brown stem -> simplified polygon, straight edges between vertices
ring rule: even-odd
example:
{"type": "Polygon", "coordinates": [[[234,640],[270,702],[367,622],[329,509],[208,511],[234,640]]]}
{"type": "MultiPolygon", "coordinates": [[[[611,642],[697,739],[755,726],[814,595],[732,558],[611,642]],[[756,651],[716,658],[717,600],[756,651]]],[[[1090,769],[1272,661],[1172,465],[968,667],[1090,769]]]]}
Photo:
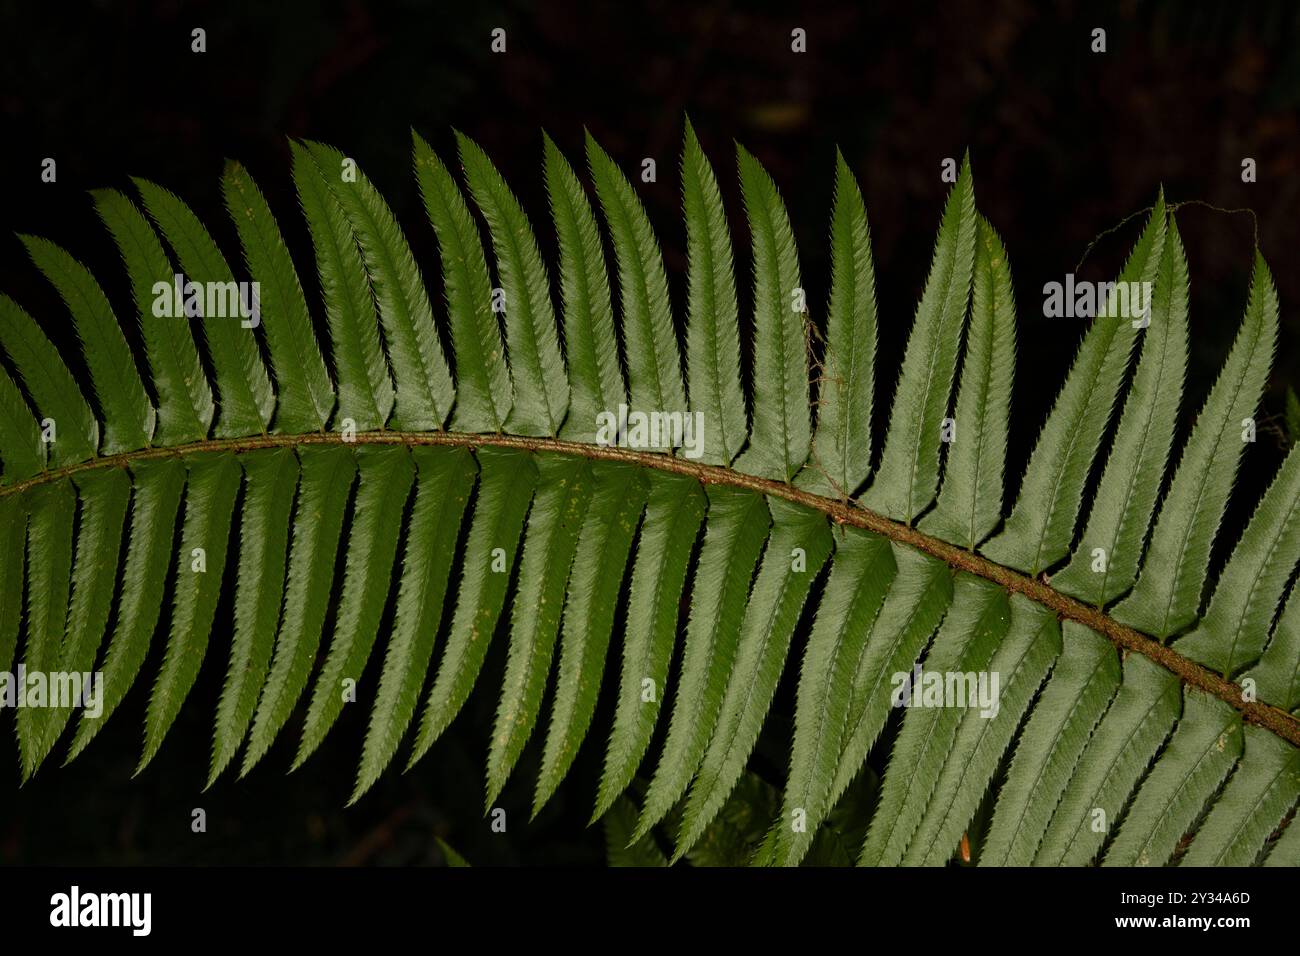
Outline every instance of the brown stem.
{"type": "MultiPolygon", "coordinates": [[[[1038,580],[997,564],[981,556],[849,502],[818,496],[783,482],[740,473],[729,468],[703,464],[665,454],[554,439],[495,434],[436,432],[375,431],[356,434],[355,444],[424,445],[467,447],[487,446],[582,456],[590,459],[620,461],[692,477],[704,484],[730,485],[795,502],[828,515],[835,522],[868,530],[936,557],[952,567],[985,578],[1051,609],[1062,619],[1076,621],[1105,636],[1122,649],[1145,656],[1175,674],[1183,682],[1219,698],[1240,711],[1245,719],[1300,747],[1300,720],[1279,708],[1257,701],[1245,701],[1241,687],[1146,635],[1117,622],[1101,610],[1083,604],[1038,580]]],[[[0,489],[0,498],[91,469],[103,467],[127,467],[133,462],[207,452],[238,451],[303,445],[345,443],[340,433],[322,433],[302,435],[266,435],[244,438],[207,440],[168,448],[151,448],[93,459],[47,471],[35,477],[0,489]]]]}

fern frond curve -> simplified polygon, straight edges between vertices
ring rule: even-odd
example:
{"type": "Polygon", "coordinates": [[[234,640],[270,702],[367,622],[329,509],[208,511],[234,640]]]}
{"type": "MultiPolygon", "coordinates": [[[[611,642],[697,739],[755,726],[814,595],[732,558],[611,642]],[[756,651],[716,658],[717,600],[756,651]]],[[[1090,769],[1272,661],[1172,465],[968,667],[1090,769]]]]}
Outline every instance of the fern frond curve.
{"type": "Polygon", "coordinates": [[[489,809],[532,741],[542,750],[533,814],[564,785],[578,751],[607,733],[595,809],[631,847],[661,832],[683,859],[729,815],[784,673],[798,674],[788,777],[753,861],[795,865],[838,834],[834,822],[882,733],[893,734],[877,810],[842,856],[870,864],[936,865],[949,861],[990,786],[996,797],[981,864],[1295,863],[1294,826],[1274,835],[1300,801],[1300,598],[1286,592],[1300,558],[1300,453],[1288,455],[1201,609],[1199,597],[1240,452],[1232,433],[1254,414],[1276,342],[1277,298],[1259,253],[1242,331],[1186,442],[1174,434],[1186,363],[1188,270],[1175,220],[1161,194],[1119,279],[1155,289],[1142,323],[1106,314],[1093,320],[1041,434],[1009,516],[1001,511],[1015,359],[1016,309],[1006,245],[978,211],[969,157],[949,195],[881,446],[874,443],[876,284],[862,191],[837,153],[826,357],[814,375],[794,236],[778,187],[756,156],[737,146],[739,181],[751,237],[755,312],[751,340],[740,334],[730,234],[714,169],[688,123],[681,155],[689,273],[684,356],[654,230],[630,180],[588,133],[585,146],[596,204],[556,143],[544,138],[544,174],[561,255],[548,271],[528,215],[483,149],[457,132],[463,184],[421,136],[412,136],[415,174],[440,255],[444,294],[433,293],[381,191],[338,149],[292,142],[292,174],[312,242],[316,287],[308,292],[271,209],[247,169],[227,163],[222,190],[243,255],[229,260],[197,214],[163,187],[136,179],[141,204],[108,189],[93,198],[131,279],[132,301],[112,304],[88,269],[45,238],[22,240],[65,303],[87,354],[88,380],[79,382],[32,315],[0,294],[0,671],[103,673],[103,709],[19,708],[16,723],[24,779],[33,775],[68,731],[67,760],[80,755],[141,675],[155,632],[164,643],[148,700],[141,772],[161,748],[207,656],[227,670],[213,726],[209,787],[235,763],[245,775],[264,758],[298,706],[306,711],[294,767],[322,745],[346,707],[362,704],[369,718],[351,801],[359,800],[406,747],[407,768],[426,756],[475,691],[498,698],[486,762],[489,809]],[[998,675],[997,706],[908,707],[895,733],[886,727],[899,675],[998,675]],[[155,311],[155,289],[237,287],[235,260],[261,289],[254,313],[219,314],[202,296],[171,318],[155,311]],[[509,644],[503,687],[479,687],[487,648],[499,630],[509,644]],[[226,643],[211,634],[218,599],[233,587],[234,633],[226,643]],[[136,313],[144,336],[143,364],[128,348],[118,317],[136,313]],[[677,428],[637,436],[628,412],[658,413],[677,428]],[[611,237],[620,309],[616,312],[596,207],[611,237]],[[740,348],[752,349],[757,384],[746,396],[739,377],[740,348]],[[615,696],[612,727],[592,726],[599,695],[615,696]],[[435,303],[445,304],[453,349],[444,355],[435,303]]]}

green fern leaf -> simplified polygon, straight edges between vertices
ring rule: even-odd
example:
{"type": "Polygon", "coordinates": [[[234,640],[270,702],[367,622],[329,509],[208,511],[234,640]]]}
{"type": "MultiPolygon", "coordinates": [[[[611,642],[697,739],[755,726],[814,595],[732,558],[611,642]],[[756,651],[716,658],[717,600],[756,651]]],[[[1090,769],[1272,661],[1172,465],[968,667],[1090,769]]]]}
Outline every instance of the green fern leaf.
{"type": "Polygon", "coordinates": [[[1255,864],[1269,837],[1300,798],[1300,750],[1258,727],[1246,726],[1242,759],[1223,792],[1198,830],[1180,866],[1242,866],[1255,864]]]}
{"type": "Polygon", "coordinates": [[[505,449],[481,449],[477,455],[480,471],[475,511],[461,567],[477,570],[462,577],[448,643],[430,692],[408,769],[422,756],[456,716],[475,683],[505,600],[508,581],[538,477],[538,468],[527,454],[505,449]]]}
{"type": "Polygon", "coordinates": [[[593,466],[594,487],[590,507],[583,521],[566,595],[553,706],[533,806],[534,817],[548,800],[568,770],[589,727],[601,683],[617,600],[633,540],[645,502],[647,489],[637,469],[622,464],[602,463],[593,466]]]}
{"type": "Polygon", "coordinates": [[[771,390],[772,399],[754,404],[750,445],[737,461],[737,469],[756,475],[790,481],[807,459],[811,443],[807,342],[804,295],[789,218],[777,187],[759,161],[742,147],[737,146],[738,164],[751,235],[754,273],[754,378],[771,390]]]}
{"type": "Polygon", "coordinates": [[[1262,392],[1277,335],[1277,301],[1266,265],[1257,253],[1246,316],[1225,365],[1199,415],[1160,510],[1143,565],[1153,571],[1140,574],[1132,592],[1112,610],[1116,620],[1163,639],[1186,628],[1196,618],[1209,565],[1210,548],[1219,525],[1236,472],[1243,446],[1239,433],[1242,421],[1253,414],[1262,392]]]}
{"type": "Polygon", "coordinates": [[[1102,637],[1070,620],[1063,626],[1063,651],[1018,743],[1005,783],[1002,787],[979,865],[1030,865],[1092,733],[1119,686],[1121,669],[1114,647],[1102,637]]]}
{"type": "Polygon", "coordinates": [[[1055,587],[1100,608],[1128,590],[1136,579],[1143,541],[1148,530],[1173,436],[1186,359],[1187,270],[1181,240],[1171,216],[1150,308],[1150,326],[1144,334],[1140,358],[1084,534],[1070,564],[1052,579],[1055,587]]]}
{"type": "Polygon", "coordinates": [[[747,431],[745,403],[740,381],[739,323],[733,267],[732,244],[715,174],[688,120],[682,158],[683,202],[689,264],[687,353],[691,407],[709,426],[704,438],[700,460],[712,464],[729,465],[744,445],[747,431]]]}
{"type": "Polygon", "coordinates": [[[988,674],[999,674],[999,689],[993,708],[985,709],[968,704],[952,747],[917,830],[902,861],[904,865],[942,865],[952,857],[1015,734],[1020,722],[1062,649],[1059,624],[1049,612],[1019,595],[1011,596],[1011,622],[1006,636],[988,664],[988,674]]]}
{"type": "Polygon", "coordinates": [[[365,264],[344,211],[330,191],[322,173],[306,148],[290,141],[293,179],[311,236],[338,379],[338,405],[334,421],[340,426],[349,418],[359,431],[383,428],[394,406],[394,389],[380,342],[365,264]]]}
{"type": "Polygon", "coordinates": [[[276,634],[272,661],[260,694],[240,772],[242,777],[266,754],[307,685],[325,621],[346,509],[357,473],[357,459],[347,447],[307,447],[299,448],[301,475],[292,529],[283,611],[276,634]]]}
{"type": "Polygon", "coordinates": [[[593,490],[591,467],[585,462],[543,455],[537,462],[539,479],[526,530],[517,591],[519,596],[512,614],[508,660],[488,756],[487,805],[494,803],[534,728],[551,666],[564,606],[564,599],[585,514],[589,507],[593,490]]]}
{"type": "Polygon", "coordinates": [[[1178,425],[1190,333],[1184,245],[1161,197],[1083,341],[1003,518],[1018,319],[1006,246],[976,209],[969,161],[949,196],[898,379],[880,460],[870,483],[878,317],[867,211],[849,163],[836,152],[825,340],[813,337],[790,219],[773,179],[743,146],[737,164],[754,268],[754,321],[740,320],[726,194],[688,123],[682,153],[686,309],[674,317],[665,262],[639,192],[588,134],[586,154],[617,268],[621,318],[615,320],[603,241],[584,183],[544,135],[543,170],[559,254],[550,264],[523,205],[483,149],[456,133],[466,187],[492,238],[491,261],[465,193],[425,141],[413,136],[414,173],[438,248],[446,327],[390,205],[339,149],[291,142],[292,172],[319,283],[303,287],[281,224],[243,166],[227,162],[221,187],[255,292],[246,294],[199,215],[164,189],[138,179],[146,216],[118,191],[92,194],[125,269],[124,295],[49,240],[22,237],[32,260],[65,302],[74,354],[62,352],[14,299],[0,298],[0,706],[24,685],[15,720],[21,778],[29,779],[62,741],[78,702],[61,696],[69,677],[93,675],[64,760],[80,755],[154,660],[138,773],[154,760],[211,655],[223,660],[207,785],[240,756],[241,777],[262,761],[302,706],[294,769],[324,745],[349,704],[362,703],[364,733],[350,804],[375,787],[413,727],[408,770],[448,731],[486,738],[486,804],[493,816],[516,801],[512,772],[530,764],[534,816],[576,780],[592,779],[611,863],[667,864],[661,843],[691,865],[1170,865],[1296,864],[1300,779],[1300,456],[1293,448],[1242,530],[1220,528],[1278,342],[1278,298],[1257,252],[1245,320],[1185,442],[1178,425]],[[1155,285],[1140,314],[1110,315],[1130,282],[1155,285]],[[499,630],[508,634],[503,675],[488,652],[499,630]],[[524,758],[546,705],[546,732],[524,758]]]}
{"type": "Polygon", "coordinates": [[[889,692],[892,676],[910,670],[948,611],[953,597],[953,576],[947,564],[895,545],[893,551],[897,572],[879,614],[864,637],[853,672],[854,678],[848,713],[841,739],[841,751],[827,805],[837,802],[861,770],[893,706],[889,692]]]}
{"type": "Polygon", "coordinates": [[[297,768],[317,748],[347,702],[359,700],[358,685],[377,636],[381,616],[387,600],[404,508],[414,483],[415,465],[407,450],[399,447],[362,447],[357,451],[359,480],[353,507],[356,515],[346,546],[343,582],[333,637],[324,664],[317,676],[293,768],[297,768]]]}
{"type": "MultiPolygon", "coordinates": [[[[32,496],[28,521],[28,580],[26,644],[22,664],[27,672],[46,672],[55,669],[66,625],[73,562],[74,520],[77,498],[74,486],[66,479],[55,484],[39,487],[32,496]]],[[[32,775],[49,751],[44,736],[44,715],[40,708],[25,707],[18,711],[16,721],[23,780],[32,775]]]]}
{"type": "Polygon", "coordinates": [[[69,751],[68,762],[78,755],[98,732],[120,703],[134,682],[146,655],[162,609],[165,580],[169,563],[157,559],[171,549],[186,482],[186,467],[176,459],[137,462],[130,471],[133,485],[129,542],[121,575],[122,587],[115,623],[103,664],[103,696],[98,717],[83,713],[69,751]]]}
{"type": "MultiPolygon", "coordinates": [[[[934,792],[940,770],[959,727],[962,711],[941,699],[940,706],[925,706],[908,711],[890,759],[879,806],[860,858],[861,865],[894,865],[901,862],[921,822],[921,817],[934,792]]],[[[954,585],[953,608],[941,626],[923,666],[942,682],[946,675],[986,672],[996,647],[1005,640],[1010,624],[1010,610],[1007,596],[999,588],[972,576],[960,575],[954,585]]],[[[910,707],[918,705],[932,687],[922,671],[921,679],[894,689],[895,700],[910,707]]]]}
{"type": "MultiPolygon", "coordinates": [[[[204,337],[215,374],[220,411],[215,428],[216,437],[235,437],[267,433],[277,403],[268,373],[250,327],[254,319],[216,313],[232,311],[229,294],[223,299],[203,293],[206,288],[220,292],[237,288],[229,265],[206,228],[188,206],[170,192],[144,179],[133,179],[148,212],[172,248],[188,282],[181,303],[174,301],[179,296],[173,291],[172,313],[182,304],[187,317],[201,317],[204,337]],[[214,312],[209,307],[209,299],[221,307],[214,312]],[[189,282],[197,285],[191,293],[189,282]]],[[[170,321],[177,322],[182,316],[171,314],[170,321]]]]}
{"type": "Polygon", "coordinates": [[[1264,865],[1271,867],[1293,867],[1300,866],[1300,827],[1288,825],[1265,859],[1264,865]]]}
{"type": "Polygon", "coordinates": [[[243,456],[244,498],[240,519],[240,543],[235,592],[235,625],[228,668],[218,707],[208,787],[234,757],[253,717],[259,691],[268,669],[283,598],[291,512],[299,477],[299,461],[289,449],[265,449],[243,456]]]}
{"type": "Polygon", "coordinates": [[[1260,657],[1292,568],[1300,558],[1300,454],[1294,446],[1266,492],[1219,577],[1213,595],[1197,630],[1175,642],[1175,647],[1186,656],[1228,676],[1260,657]]]}
{"type": "Polygon", "coordinates": [[[329,190],[341,206],[362,251],[374,298],[378,309],[395,386],[392,427],[409,430],[429,430],[443,427],[454,400],[454,387],[434,325],[427,292],[407,242],[387,203],[351,159],[324,143],[304,143],[329,190]]]}
{"type": "Polygon", "coordinates": [[[994,528],[1000,519],[1003,494],[1003,467],[1015,352],[1015,309],[1006,251],[993,229],[981,217],[979,221],[974,267],[971,317],[951,437],[960,429],[962,439],[950,441],[942,485],[934,510],[922,518],[917,527],[973,550],[994,528]]]}
{"type": "Polygon", "coordinates": [[[356,801],[376,780],[391,760],[414,714],[441,618],[461,520],[472,490],[476,469],[471,456],[463,449],[416,448],[411,452],[417,471],[415,499],[403,560],[404,571],[396,603],[395,619],[368,728],[356,784],[350,803],[356,801]]]}
{"type": "Polygon", "coordinates": [[[21,506],[22,502],[19,498],[0,499],[0,590],[0,670],[11,671],[22,621],[23,580],[25,576],[27,515],[21,506]]]}
{"type": "Polygon", "coordinates": [[[812,442],[812,456],[795,483],[821,494],[850,498],[869,475],[872,443],[870,430],[874,396],[877,312],[874,268],[865,207],[859,187],[842,154],[837,149],[835,191],[831,229],[832,275],[823,369],[818,379],[817,423],[812,442]]]}
{"type": "Polygon", "coordinates": [[[890,425],[876,475],[862,500],[864,506],[908,523],[932,501],[938,483],[942,420],[947,412],[963,322],[970,293],[977,232],[973,182],[968,156],[963,162],[959,178],[947,200],[928,278],[917,310],[894,397],[890,425]]]}
{"type": "Polygon", "coordinates": [[[678,346],[671,320],[666,277],[661,254],[651,226],[639,199],[613,159],[587,134],[586,151],[598,198],[608,225],[618,265],[618,282],[621,294],[623,343],[628,377],[630,406],[635,410],[669,412],[687,409],[678,346]]]}
{"type": "Polygon", "coordinates": [[[68,308],[85,353],[104,426],[102,450],[106,454],[114,454],[144,447],[149,443],[155,426],[155,415],[119,323],[101,287],[86,268],[59,246],[38,237],[20,236],[35,264],[56,288],[68,308]]]}
{"type": "Polygon", "coordinates": [[[3,456],[0,460],[0,484],[23,480],[33,476],[45,468],[45,443],[41,441],[40,427],[17,387],[8,373],[0,369],[0,446],[3,450],[3,456]]]}
{"type": "Polygon", "coordinates": [[[1163,756],[1142,785],[1103,861],[1106,866],[1163,866],[1171,859],[1183,834],[1191,830],[1198,814],[1214,795],[1241,755],[1243,734],[1240,715],[1223,702],[1189,689],[1184,696],[1183,714],[1163,756]]]}
{"type": "Polygon", "coordinates": [[[1293,711],[1300,707],[1300,590],[1293,588],[1268,645],[1257,664],[1243,675],[1242,682],[1252,681],[1260,699],[1273,702],[1283,710],[1293,711]]]}
{"type": "Polygon", "coordinates": [[[188,476],[169,635],[162,663],[151,693],[146,718],[144,749],[136,773],[144,769],[156,754],[197,677],[206,650],[220,592],[235,501],[240,482],[240,462],[232,453],[213,456],[193,456],[187,460],[188,476]]]}
{"type": "Polygon", "coordinates": [[[547,190],[559,244],[560,282],[564,318],[563,329],[570,380],[570,407],[559,436],[583,442],[595,440],[598,413],[613,411],[627,400],[617,349],[610,345],[616,341],[608,276],[600,237],[592,208],[577,176],[554,142],[544,134],[545,172],[547,190]]]}
{"type": "Polygon", "coordinates": [[[157,426],[152,437],[158,445],[182,444],[203,439],[208,435],[215,411],[212,391],[205,375],[189,325],[170,316],[155,314],[155,284],[161,282],[174,289],[176,272],[149,221],[126,196],[115,190],[95,190],[91,192],[99,217],[110,232],[122,256],[132,287],[135,310],[143,336],[154,390],[158,401],[157,426]]]}
{"type": "Polygon", "coordinates": [[[1179,717],[1182,703],[1179,682],[1172,674],[1138,654],[1125,658],[1120,689],[1083,753],[1039,846],[1034,865],[1085,865],[1095,855],[1125,805],[1134,785],[1170,732],[1179,717]]]}
{"type": "Polygon", "coordinates": [[[465,200],[450,173],[418,133],[414,137],[414,163],[425,207],[438,239],[453,343],[457,359],[457,402],[451,422],[453,428],[466,431],[503,431],[515,397],[499,323],[492,309],[492,288],[481,240],[465,200]]]}
{"type": "Polygon", "coordinates": [[[323,430],[334,409],[335,395],[313,330],[306,300],[293,262],[267,202],[248,173],[239,163],[227,162],[222,181],[225,204],[237,229],[250,274],[258,281],[261,292],[258,304],[260,327],[264,329],[278,388],[277,409],[274,424],[277,431],[300,433],[323,430]]]}
{"type": "Polygon", "coordinates": [[[783,825],[776,830],[775,860],[783,865],[793,865],[807,852],[817,827],[829,809],[827,800],[839,761],[841,740],[852,700],[854,671],[869,633],[894,580],[896,565],[888,540],[854,529],[844,529],[843,537],[837,537],[832,568],[805,653],[799,682],[794,740],[783,808],[783,825]],[[801,825],[797,829],[791,824],[798,818],[801,825]]]}
{"type": "Polygon", "coordinates": [[[616,710],[593,820],[600,818],[629,784],[650,743],[666,687],[689,558],[705,514],[707,500],[697,484],[686,478],[651,472],[649,492],[632,574],[616,710]]]}
{"type": "Polygon", "coordinates": [[[516,434],[556,436],[567,410],[570,393],[557,339],[557,328],[550,298],[550,284],[532,228],[520,204],[484,152],[473,141],[457,133],[460,155],[471,191],[490,228],[504,300],[508,341],[515,385],[515,401],[506,429],[516,434]]]}
{"type": "MultiPolygon", "coordinates": [[[[78,526],[71,595],[64,632],[57,647],[50,647],[44,663],[32,656],[30,643],[27,665],[30,670],[82,675],[91,673],[107,623],[114,590],[120,545],[130,491],[130,480],[122,471],[88,473],[74,480],[79,504],[78,526]]],[[[19,712],[20,731],[24,720],[29,722],[29,733],[38,742],[37,749],[28,752],[25,770],[29,776],[50,751],[69,720],[71,710],[68,703],[58,703],[51,699],[46,709],[25,709],[19,712]]]]}
{"type": "Polygon", "coordinates": [[[692,584],[693,600],[684,643],[683,660],[667,739],[642,807],[642,813],[633,837],[637,840],[665,817],[688,787],[716,726],[728,675],[733,666],[749,589],[767,536],[771,516],[763,496],[722,486],[707,488],[708,506],[705,534],[692,584]]]}
{"type": "MultiPolygon", "coordinates": [[[[1110,292],[1105,313],[1100,311],[1083,340],[1065,383],[1042,430],[1025,475],[1018,499],[1002,531],[980,549],[993,560],[1033,575],[1042,572],[1068,553],[1090,468],[1116,400],[1141,319],[1119,314],[1117,291],[1110,292]]],[[[1148,223],[1115,285],[1154,282],[1166,237],[1166,217],[1163,193],[1157,199],[1148,223]]]]}
{"type": "MultiPolygon", "coordinates": [[[[99,424],[65,363],[31,317],[11,299],[0,293],[0,346],[8,355],[42,419],[43,439],[49,446],[49,464],[58,467],[91,458],[97,453],[100,436],[99,424]]],[[[20,413],[15,407],[8,415],[11,419],[20,413]]]]}
{"type": "Polygon", "coordinates": [[[772,530],[746,606],[736,651],[719,710],[716,729],[692,785],[677,844],[675,859],[688,850],[720,809],[736,783],[753,748],[787,655],[795,626],[814,579],[833,548],[830,531],[823,518],[772,499],[772,530]]]}

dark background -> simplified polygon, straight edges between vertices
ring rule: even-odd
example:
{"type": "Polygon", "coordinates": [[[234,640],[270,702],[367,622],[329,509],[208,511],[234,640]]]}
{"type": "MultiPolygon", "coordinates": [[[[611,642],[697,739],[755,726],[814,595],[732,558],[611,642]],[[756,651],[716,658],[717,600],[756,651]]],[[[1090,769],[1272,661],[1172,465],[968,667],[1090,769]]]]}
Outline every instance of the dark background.
{"type": "MultiPolygon", "coordinates": [[[[1280,458],[1285,387],[1300,379],[1300,276],[1292,265],[1300,245],[1300,8],[1291,3],[1042,3],[1014,0],[961,4],[598,4],[346,3],[5,3],[0,21],[0,169],[6,189],[0,224],[0,286],[66,342],[67,315],[12,233],[32,231],[61,243],[96,272],[114,302],[130,302],[124,273],[84,191],[144,175],[179,193],[206,221],[234,263],[239,249],[218,192],[223,157],[243,160],[269,197],[313,297],[310,249],[289,180],[286,136],[322,139],[352,155],[392,203],[432,289],[439,279],[433,238],[410,175],[410,127],[452,160],[454,126],[486,148],[531,213],[546,257],[554,261],[541,174],[541,129],[545,127],[580,170],[584,125],[631,174],[654,156],[659,182],[637,185],[663,246],[675,303],[683,301],[685,266],[677,167],[684,112],[689,114],[718,172],[732,220],[743,309],[749,263],[731,141],[740,140],[766,164],[788,202],[815,321],[828,293],[827,243],[834,149],[840,146],[864,191],[872,232],[881,320],[878,408],[887,405],[948,187],[939,178],[941,160],[971,150],[978,205],[1006,239],[1017,286],[1020,351],[1008,474],[1016,476],[1073,356],[1083,325],[1041,318],[1042,283],[1064,280],[1095,236],[1149,205],[1162,183],[1169,198],[1253,209],[1283,305],[1277,364],[1220,547],[1228,547],[1280,458]],[[508,53],[489,53],[489,32],[507,29],[508,53]],[[42,158],[58,160],[57,184],[40,182],[42,158]],[[1241,183],[1242,158],[1258,161],[1258,183],[1241,183]],[[792,28],[807,30],[807,54],[790,52],[792,28]],[[1107,53],[1090,52],[1092,28],[1107,29],[1107,53]],[[207,53],[191,53],[191,29],[207,29],[207,53]]],[[[135,781],[146,686],[157,659],[92,748],[66,769],[58,753],[20,790],[14,746],[0,761],[0,863],[415,863],[441,860],[431,836],[441,835],[474,863],[601,863],[601,829],[585,827],[610,714],[605,699],[571,777],[536,823],[524,826],[538,756],[531,746],[500,803],[511,813],[509,837],[493,836],[481,812],[484,755],[504,654],[500,636],[467,711],[411,774],[389,772],[358,805],[345,811],[366,714],[348,708],[328,741],[300,772],[285,777],[297,724],[245,782],[228,775],[201,794],[223,656],[221,611],[201,681],[157,760],[135,781]],[[191,808],[206,808],[208,834],[190,833],[191,808]]],[[[1190,207],[1178,214],[1192,276],[1191,348],[1184,429],[1211,385],[1244,311],[1254,229],[1251,216],[1190,207]]],[[[788,737],[789,687],[783,690],[755,767],[779,785],[788,737]]],[[[1079,272],[1084,279],[1114,278],[1141,220],[1102,239],[1079,272]]]]}

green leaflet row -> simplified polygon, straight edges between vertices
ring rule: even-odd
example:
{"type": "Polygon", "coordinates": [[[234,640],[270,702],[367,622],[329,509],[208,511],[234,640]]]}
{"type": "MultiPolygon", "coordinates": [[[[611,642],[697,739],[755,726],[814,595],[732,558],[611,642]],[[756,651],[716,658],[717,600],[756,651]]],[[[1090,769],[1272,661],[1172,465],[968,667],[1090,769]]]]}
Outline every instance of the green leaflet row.
{"type": "Polygon", "coordinates": [[[94,209],[126,273],[114,285],[47,238],[20,237],[65,314],[39,317],[0,293],[0,672],[99,674],[94,706],[25,697],[13,716],[21,774],[80,755],[137,684],[145,698],[141,772],[167,742],[204,666],[223,676],[210,728],[208,785],[256,770],[288,735],[295,769],[352,721],[363,738],[350,800],[360,800],[393,764],[431,766],[453,724],[482,740],[488,810],[529,766],[532,814],[551,804],[584,753],[595,763],[592,819],[605,818],[629,860],[943,865],[964,845],[979,865],[1298,864],[1290,820],[1300,799],[1300,751],[1286,738],[1300,701],[1300,452],[1291,449],[1242,528],[1222,526],[1278,343],[1278,302],[1265,259],[1256,251],[1244,315],[1208,394],[1188,395],[1189,268],[1175,216],[1159,194],[1116,281],[1151,289],[1141,316],[1103,314],[1084,325],[1073,362],[1049,409],[1012,408],[1019,316],[1007,245],[979,211],[969,156],[944,201],[929,270],[898,278],[923,288],[894,382],[878,376],[876,282],[864,189],[843,154],[834,156],[827,302],[810,302],[782,187],[744,146],[724,176],[687,123],[680,180],[686,266],[680,301],[636,180],[588,134],[578,166],[547,136],[538,173],[550,209],[528,212],[484,149],[460,132],[449,150],[412,138],[419,217],[403,224],[352,155],[317,142],[291,142],[290,179],[306,228],[289,227],[245,166],[228,162],[220,180],[228,229],[151,180],[93,194],[94,209]],[[1059,613],[996,584],[994,569],[1037,579],[1230,683],[1217,697],[1059,613]],[[1038,434],[1022,475],[1005,468],[1012,425],[1038,434]],[[1282,734],[1246,719],[1257,702],[1281,715],[1282,734]],[[420,229],[437,257],[419,262],[408,238],[420,229]],[[75,349],[64,355],[47,332],[64,324],[75,349]],[[851,509],[869,510],[874,532],[855,526],[851,509]],[[756,778],[754,755],[785,779],[756,778]],[[224,601],[234,610],[226,632],[214,628],[224,601]],[[759,805],[763,827],[739,825],[759,805]]]}

